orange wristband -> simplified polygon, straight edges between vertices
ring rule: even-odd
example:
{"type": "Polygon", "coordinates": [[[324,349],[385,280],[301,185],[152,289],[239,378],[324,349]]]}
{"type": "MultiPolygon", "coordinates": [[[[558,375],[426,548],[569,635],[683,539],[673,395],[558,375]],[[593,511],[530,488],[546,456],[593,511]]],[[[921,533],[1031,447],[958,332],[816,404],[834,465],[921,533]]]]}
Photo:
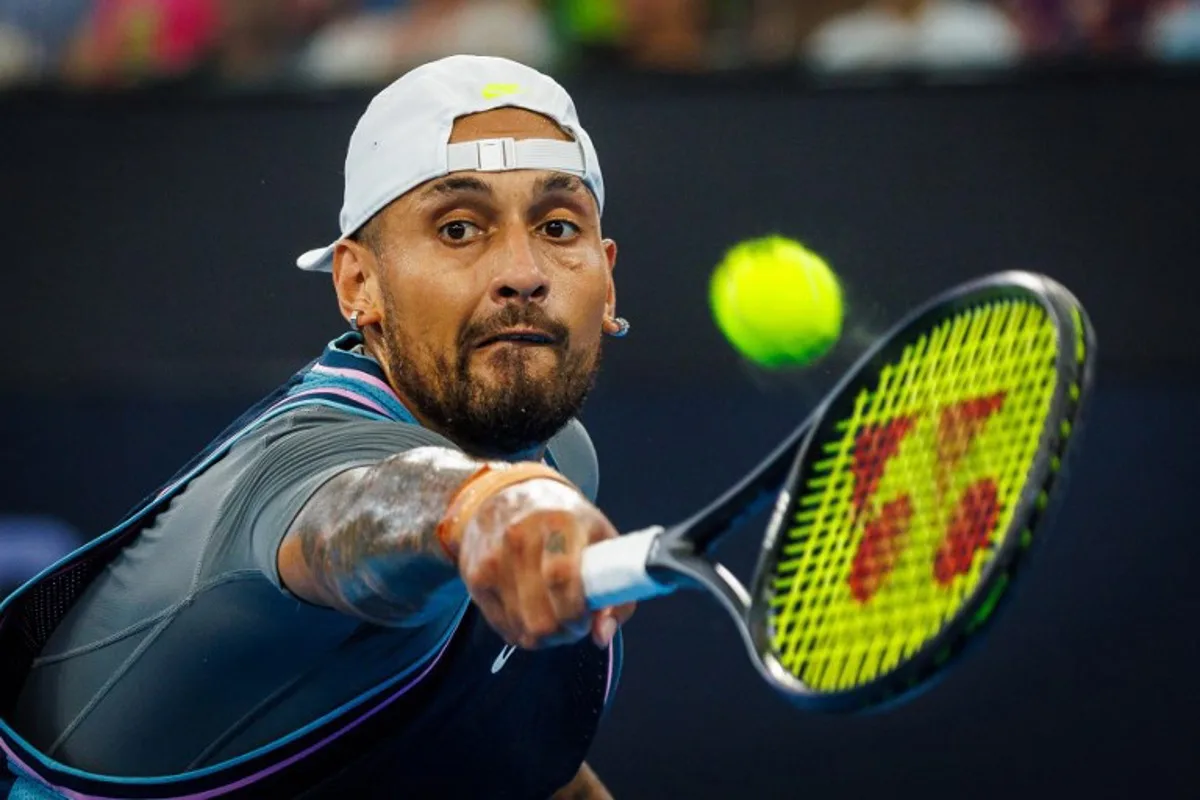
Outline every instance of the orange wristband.
{"type": "Polygon", "coordinates": [[[435,532],[440,544],[452,562],[457,563],[457,547],[461,537],[462,530],[483,502],[499,491],[511,485],[534,479],[550,479],[575,488],[571,482],[548,466],[535,463],[521,463],[498,469],[486,463],[462,484],[452,497],[446,511],[435,532]]]}

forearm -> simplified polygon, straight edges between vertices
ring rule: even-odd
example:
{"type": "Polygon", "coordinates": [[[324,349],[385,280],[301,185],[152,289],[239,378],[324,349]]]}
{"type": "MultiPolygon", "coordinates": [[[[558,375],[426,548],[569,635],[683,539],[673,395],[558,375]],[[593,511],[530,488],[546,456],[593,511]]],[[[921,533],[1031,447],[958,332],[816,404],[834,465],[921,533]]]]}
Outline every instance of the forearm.
{"type": "Polygon", "coordinates": [[[589,765],[584,763],[574,779],[567,785],[554,794],[551,800],[613,800],[612,796],[589,765]]]}
{"type": "Polygon", "coordinates": [[[289,590],[305,599],[383,626],[421,625],[446,610],[462,593],[458,570],[438,540],[437,527],[457,489],[483,465],[449,448],[419,448],[387,459],[371,467],[348,471],[328,482],[306,504],[280,550],[280,571],[289,590]]]}

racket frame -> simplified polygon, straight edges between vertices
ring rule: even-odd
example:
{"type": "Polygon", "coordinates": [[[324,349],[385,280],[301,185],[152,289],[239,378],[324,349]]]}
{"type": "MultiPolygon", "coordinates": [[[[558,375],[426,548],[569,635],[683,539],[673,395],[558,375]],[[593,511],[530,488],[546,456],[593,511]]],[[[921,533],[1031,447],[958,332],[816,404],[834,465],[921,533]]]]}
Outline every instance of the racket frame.
{"type": "Polygon", "coordinates": [[[660,533],[649,549],[645,572],[667,593],[676,587],[705,589],[734,617],[754,664],[768,684],[799,706],[825,712],[877,709],[910,696],[958,656],[975,633],[994,618],[1000,597],[1009,595],[1017,566],[1024,562],[1023,551],[1040,538],[1030,534],[1061,500],[1062,491],[1055,491],[1062,478],[1069,444],[1080,438],[1081,416],[1094,384],[1096,336],[1083,307],[1066,288],[1044,275],[1012,270],[964,283],[932,298],[899,321],[847,370],[843,377],[812,414],[751,473],[700,512],[660,533]],[[780,535],[792,506],[794,487],[801,475],[816,432],[835,404],[873,368],[895,353],[899,337],[913,327],[945,319],[988,300],[1037,299],[1056,327],[1059,343],[1056,366],[1058,378],[1033,465],[1001,543],[952,621],[902,664],[879,679],[841,692],[817,692],[793,676],[777,659],[771,646],[769,591],[780,535]],[[773,496],[775,502],[749,590],[728,569],[706,557],[725,535],[746,518],[760,511],[773,496]]]}

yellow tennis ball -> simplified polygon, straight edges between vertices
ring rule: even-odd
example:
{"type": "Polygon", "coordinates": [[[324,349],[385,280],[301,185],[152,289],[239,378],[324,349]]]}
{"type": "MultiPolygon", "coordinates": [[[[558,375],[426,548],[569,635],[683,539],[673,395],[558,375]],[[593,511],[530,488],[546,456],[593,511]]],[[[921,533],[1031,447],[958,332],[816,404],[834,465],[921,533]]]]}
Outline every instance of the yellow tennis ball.
{"type": "Polygon", "coordinates": [[[711,276],[710,300],[716,324],[735,348],[749,360],[766,367],[796,366],[810,363],[827,353],[840,336],[843,322],[843,300],[841,286],[835,274],[821,257],[796,241],[780,236],[772,236],[743,242],[730,249],[711,276]]]}

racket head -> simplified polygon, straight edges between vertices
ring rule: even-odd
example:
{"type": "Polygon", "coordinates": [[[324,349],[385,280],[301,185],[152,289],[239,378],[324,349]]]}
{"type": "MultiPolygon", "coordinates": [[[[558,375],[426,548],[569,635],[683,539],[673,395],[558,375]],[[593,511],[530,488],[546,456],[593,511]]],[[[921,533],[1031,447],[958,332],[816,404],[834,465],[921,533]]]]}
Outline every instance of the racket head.
{"type": "Polygon", "coordinates": [[[1080,413],[1091,390],[1096,350],[1093,330],[1081,305],[1065,288],[1045,276],[1013,271],[993,276],[948,291],[907,316],[860,359],[829,396],[799,450],[773,513],[750,593],[745,629],[762,673],[774,687],[802,707],[834,711],[864,710],[906,698],[945,670],[984,628],[1009,590],[1057,494],[1067,447],[1078,438],[1080,413]]]}

